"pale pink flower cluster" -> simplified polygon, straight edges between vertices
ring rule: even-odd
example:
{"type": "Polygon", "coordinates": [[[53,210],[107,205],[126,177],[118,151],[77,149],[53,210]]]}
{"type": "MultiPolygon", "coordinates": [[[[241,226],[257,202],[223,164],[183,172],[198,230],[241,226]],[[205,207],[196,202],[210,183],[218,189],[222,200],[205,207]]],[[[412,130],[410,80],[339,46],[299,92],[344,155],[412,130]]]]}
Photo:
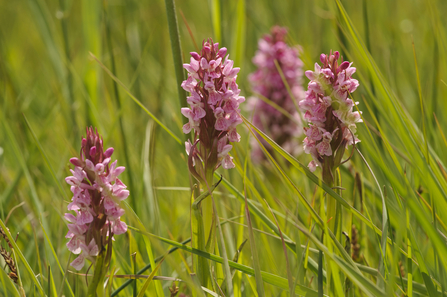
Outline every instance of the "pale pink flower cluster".
{"type": "MultiPolygon", "coordinates": [[[[288,46],[285,41],[287,33],[287,29],[275,25],[271,30],[271,34],[267,34],[258,41],[258,50],[252,62],[257,66],[257,70],[248,76],[255,96],[248,99],[248,110],[253,112],[253,124],[265,132],[269,133],[273,140],[280,145],[291,154],[296,155],[302,150],[296,139],[302,135],[302,124],[300,114],[297,110],[295,100],[300,100],[304,98],[304,91],[302,87],[303,64],[299,57],[299,52],[297,47],[293,48],[288,46]],[[257,93],[275,103],[289,113],[291,117],[287,117],[277,109],[264,101],[256,97],[257,93]],[[275,64],[276,60],[284,75],[286,81],[290,88],[293,97],[292,99],[275,64]]],[[[256,139],[252,138],[253,146],[253,157],[258,160],[262,159],[264,155],[258,145],[256,139]]]]}
{"type": "Polygon", "coordinates": [[[313,159],[308,166],[311,171],[315,170],[317,166],[321,166],[325,156],[333,156],[340,147],[344,150],[347,146],[360,141],[355,136],[356,128],[355,124],[362,121],[359,111],[353,111],[354,106],[358,104],[350,99],[348,95],[356,90],[359,85],[358,80],[351,78],[357,68],[351,67],[352,63],[345,61],[338,65],[339,51],[329,55],[321,54],[320,59],[322,66],[317,63],[315,65],[315,71],[306,71],[305,74],[310,80],[305,99],[299,102],[299,106],[305,113],[304,118],[309,122],[309,126],[304,129],[307,137],[304,140],[304,148],[305,152],[312,155],[313,159]]]}
{"type": "MultiPolygon", "coordinates": [[[[226,169],[235,167],[232,158],[228,154],[232,147],[228,142],[240,142],[240,137],[235,127],[243,122],[239,115],[239,104],[245,101],[244,97],[240,96],[240,90],[236,82],[237,74],[241,68],[233,68],[234,61],[228,59],[227,48],[219,48],[218,43],[214,43],[210,40],[203,43],[201,53],[191,52],[190,64],[184,64],[184,68],[188,71],[188,78],[180,85],[191,95],[186,98],[190,107],[181,109],[182,114],[190,120],[183,127],[183,133],[189,133],[193,128],[195,142],[200,141],[200,145],[210,150],[213,146],[217,146],[217,159],[216,168],[220,166],[226,169]]],[[[204,162],[208,156],[204,156],[203,151],[190,143],[186,143],[186,150],[189,155],[192,148],[194,156],[204,162]]]]}
{"type": "Polygon", "coordinates": [[[75,166],[74,170],[70,169],[73,175],[65,179],[70,186],[73,194],[72,201],[68,206],[68,210],[73,212],[65,214],[65,219],[69,222],[68,226],[69,230],[66,236],[69,240],[67,247],[72,253],[80,255],[70,264],[79,271],[84,265],[85,258],[93,262],[100,249],[99,244],[104,244],[115,234],[124,234],[127,230],[127,225],[119,219],[124,214],[124,210],[120,207],[120,203],[130,195],[126,187],[118,177],[125,169],[125,167],[117,167],[117,160],[110,164],[113,147],[103,151],[102,140],[98,133],[94,133],[92,128],[88,128],[86,138],[82,139],[81,157],[69,159],[71,163],[75,166]],[[97,243],[95,239],[102,241],[97,243]]]}

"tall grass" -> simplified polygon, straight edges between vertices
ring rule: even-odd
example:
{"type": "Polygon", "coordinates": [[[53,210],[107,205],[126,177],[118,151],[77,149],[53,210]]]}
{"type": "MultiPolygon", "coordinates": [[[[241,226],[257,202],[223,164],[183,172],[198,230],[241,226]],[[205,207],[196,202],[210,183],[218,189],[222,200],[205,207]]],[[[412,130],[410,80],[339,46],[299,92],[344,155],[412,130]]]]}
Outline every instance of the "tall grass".
{"type": "Polygon", "coordinates": [[[13,245],[20,280],[17,284],[0,271],[0,296],[11,296],[86,296],[86,268],[78,275],[67,264],[74,259],[65,246],[67,228],[63,216],[70,198],[65,178],[69,173],[69,158],[79,154],[80,138],[86,126],[95,125],[103,136],[106,147],[113,146],[119,163],[132,170],[122,180],[132,187],[124,219],[130,227],[125,236],[117,236],[109,273],[117,277],[108,277],[107,290],[112,296],[168,296],[174,279],[180,291],[190,296],[227,296],[233,286],[234,296],[294,296],[332,296],[447,296],[447,140],[447,102],[447,29],[443,13],[447,10],[447,2],[441,0],[387,1],[320,0],[310,1],[218,1],[105,1],[104,5],[91,1],[28,0],[0,2],[0,225],[13,245]],[[340,50],[347,60],[353,61],[361,87],[353,95],[363,113],[364,124],[358,125],[360,142],[352,159],[339,170],[342,190],[330,188],[321,181],[320,172],[311,173],[304,164],[310,162],[309,155],[291,156],[250,123],[250,114],[245,114],[245,128],[238,129],[243,139],[232,151],[236,166],[234,170],[219,170],[214,179],[224,178],[213,194],[222,230],[222,237],[228,258],[224,257],[221,247],[208,252],[189,247],[191,194],[186,154],[181,140],[183,119],[180,110],[185,94],[179,91],[180,63],[189,59],[188,52],[196,50],[187,26],[180,16],[181,11],[197,43],[208,37],[228,48],[230,56],[241,69],[237,80],[244,96],[252,96],[246,76],[255,69],[251,61],[259,38],[275,24],[289,27],[288,43],[301,45],[305,69],[311,69],[323,51],[340,50]],[[273,149],[265,150],[267,162],[260,164],[252,163],[248,141],[254,132],[261,134],[273,149]],[[193,256],[208,259],[213,285],[204,290],[191,272],[193,256]],[[331,199],[338,202],[342,225],[332,234],[326,201],[331,199]],[[178,46],[170,47],[176,36],[166,10],[172,2],[178,15],[178,46]],[[349,240],[356,243],[357,258],[349,254],[349,240]],[[145,277],[133,281],[135,271],[145,277]]]}

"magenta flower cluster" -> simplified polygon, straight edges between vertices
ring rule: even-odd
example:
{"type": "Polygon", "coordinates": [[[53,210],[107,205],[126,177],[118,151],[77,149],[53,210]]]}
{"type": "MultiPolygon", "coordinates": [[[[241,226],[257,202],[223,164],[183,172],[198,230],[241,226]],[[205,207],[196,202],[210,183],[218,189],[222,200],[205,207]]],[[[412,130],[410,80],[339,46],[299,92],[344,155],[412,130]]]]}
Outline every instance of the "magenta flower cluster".
{"type": "Polygon", "coordinates": [[[242,121],[239,115],[239,104],[246,100],[241,96],[236,80],[240,68],[233,68],[234,61],[228,59],[227,49],[223,47],[219,49],[219,45],[209,40],[203,43],[201,53],[191,52],[190,64],[184,64],[184,68],[188,71],[188,78],[180,85],[191,95],[186,98],[190,107],[181,109],[182,114],[190,120],[183,127],[183,132],[188,133],[194,129],[194,144],[186,143],[187,154],[193,155],[194,167],[197,161],[207,163],[207,157],[216,166],[213,170],[221,166],[226,169],[235,167],[232,158],[228,154],[232,147],[228,142],[240,142],[240,136],[237,132],[236,128],[242,121]],[[206,154],[212,151],[213,146],[217,149],[217,162],[206,154]],[[195,144],[199,141],[203,149],[198,149],[195,144]]]}
{"type": "Polygon", "coordinates": [[[326,157],[333,157],[336,151],[342,152],[330,160],[334,163],[329,166],[333,168],[338,166],[344,151],[347,146],[359,142],[355,135],[356,129],[356,123],[362,122],[361,116],[358,111],[353,111],[354,106],[359,102],[353,102],[348,95],[356,90],[359,85],[358,80],[351,78],[357,68],[351,67],[352,63],[345,61],[338,64],[340,55],[337,51],[329,55],[321,54],[320,59],[322,66],[316,63],[314,71],[306,71],[305,74],[310,79],[305,99],[299,102],[300,108],[305,111],[304,118],[309,122],[309,126],[304,129],[307,137],[304,140],[304,148],[305,152],[312,155],[313,159],[308,166],[311,171],[315,170],[317,166],[321,166],[326,157]]]}
{"type": "Polygon", "coordinates": [[[127,230],[127,225],[119,219],[124,214],[124,210],[120,207],[120,203],[130,195],[124,184],[118,177],[125,169],[125,167],[117,167],[117,161],[110,163],[114,148],[103,149],[103,142],[98,133],[89,127],[86,138],[82,139],[80,158],[71,158],[70,162],[75,166],[74,170],[70,169],[73,175],[65,179],[70,186],[73,194],[72,201],[68,206],[68,210],[73,212],[65,214],[65,219],[69,222],[68,226],[69,230],[66,236],[69,240],[67,247],[72,253],[80,255],[70,264],[79,271],[84,265],[85,258],[93,262],[98,253],[114,234],[124,234],[127,230]]]}
{"type": "MultiPolygon", "coordinates": [[[[249,111],[253,112],[253,124],[265,132],[269,133],[274,141],[283,147],[285,150],[294,155],[298,154],[301,150],[297,138],[302,135],[302,123],[299,111],[297,109],[297,103],[293,100],[300,100],[304,98],[304,91],[302,87],[303,64],[299,57],[299,53],[298,48],[293,48],[288,46],[285,41],[287,33],[287,29],[275,25],[271,30],[271,34],[267,34],[258,41],[258,49],[252,62],[257,66],[257,70],[249,76],[253,92],[255,93],[255,97],[249,98],[248,107],[249,111]],[[271,105],[258,98],[257,94],[271,100],[291,115],[288,117],[271,105]],[[284,75],[286,81],[290,88],[293,97],[291,97],[275,64],[276,60],[284,75]]],[[[256,143],[256,139],[252,138],[253,144],[253,157],[258,160],[263,158],[263,153],[256,143]]]]}

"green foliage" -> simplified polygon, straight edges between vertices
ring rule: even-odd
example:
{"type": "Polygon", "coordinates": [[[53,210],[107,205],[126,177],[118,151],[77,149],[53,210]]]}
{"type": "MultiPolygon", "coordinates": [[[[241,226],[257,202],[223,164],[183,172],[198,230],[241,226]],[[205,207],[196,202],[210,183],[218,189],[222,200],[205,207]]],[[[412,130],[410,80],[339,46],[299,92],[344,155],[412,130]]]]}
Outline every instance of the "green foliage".
{"type": "MultiPolygon", "coordinates": [[[[442,0],[386,1],[325,0],[305,1],[236,0],[182,1],[97,1],[30,0],[0,2],[0,223],[13,247],[19,280],[17,285],[8,276],[9,270],[0,273],[0,296],[87,296],[87,283],[107,281],[107,295],[128,296],[170,296],[173,280],[180,291],[190,296],[250,296],[293,296],[292,289],[297,296],[433,296],[447,295],[447,140],[447,101],[447,31],[444,13],[447,9],[447,2],[442,0]],[[196,225],[191,225],[192,205],[186,154],[183,145],[181,105],[185,103],[185,94],[177,84],[183,75],[181,63],[189,60],[188,52],[196,50],[188,28],[198,43],[209,37],[227,48],[237,67],[242,67],[237,81],[247,99],[251,94],[247,76],[255,68],[251,62],[259,38],[275,24],[289,27],[288,44],[301,46],[301,57],[307,71],[319,60],[320,53],[338,49],[346,59],[354,62],[360,86],[353,96],[365,122],[358,125],[360,142],[351,160],[340,168],[341,188],[333,189],[323,183],[319,171],[311,173],[305,165],[310,161],[309,155],[291,156],[250,123],[251,115],[242,110],[246,128],[238,129],[243,139],[232,151],[237,168],[217,171],[214,182],[224,177],[212,196],[220,228],[211,233],[217,239],[204,248],[190,248],[189,239],[196,225]],[[65,246],[67,227],[63,218],[71,193],[64,179],[70,172],[69,158],[79,154],[81,136],[89,125],[97,127],[107,147],[114,146],[119,165],[127,166],[122,181],[130,186],[131,192],[123,220],[131,226],[126,235],[116,236],[109,270],[103,275],[86,267],[78,274],[67,264],[74,259],[65,246]],[[252,162],[248,140],[257,133],[266,141],[266,161],[261,164],[252,162]],[[194,275],[193,254],[208,270],[209,285],[200,284],[194,275]],[[346,232],[353,244],[352,255],[347,251],[342,231],[346,232]],[[337,212],[327,209],[327,205],[337,205],[337,212]],[[134,271],[145,275],[135,280],[134,271]],[[331,224],[340,224],[332,233],[331,224]]],[[[5,239],[1,238],[0,244],[6,248],[5,239]]]]}

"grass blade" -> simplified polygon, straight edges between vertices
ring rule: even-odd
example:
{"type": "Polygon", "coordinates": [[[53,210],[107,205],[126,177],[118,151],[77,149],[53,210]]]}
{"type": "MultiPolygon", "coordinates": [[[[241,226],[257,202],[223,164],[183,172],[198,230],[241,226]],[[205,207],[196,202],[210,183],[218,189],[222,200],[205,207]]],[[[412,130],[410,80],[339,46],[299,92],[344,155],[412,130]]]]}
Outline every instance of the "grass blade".
{"type": "MultiPolygon", "coordinates": [[[[223,258],[210,253],[205,252],[182,244],[150,233],[139,230],[133,227],[129,226],[129,228],[144,235],[153,237],[158,239],[166,243],[179,248],[186,251],[197,255],[218,263],[223,264],[223,258]]],[[[283,289],[288,291],[288,284],[287,279],[281,277],[267,272],[261,271],[262,278],[265,282],[283,289]]],[[[232,261],[228,261],[229,266],[244,273],[249,275],[254,276],[254,269],[249,267],[232,261]]],[[[316,292],[309,288],[299,285],[295,289],[295,293],[306,296],[318,296],[316,292]]]]}
{"type": "Polygon", "coordinates": [[[62,194],[66,200],[66,202],[70,200],[62,186],[60,182],[56,177],[55,173],[50,163],[47,155],[43,149],[43,148],[31,126],[28,120],[25,115],[24,113],[23,115],[24,119],[32,135],[45,162],[53,178],[62,194]]]}
{"type": "Polygon", "coordinates": [[[223,40],[221,23],[221,0],[209,0],[211,13],[213,28],[214,36],[215,40],[222,43],[223,45],[224,40],[223,40]]]}
{"type": "Polygon", "coordinates": [[[42,286],[37,279],[34,272],[33,271],[21,251],[18,247],[14,239],[5,225],[1,219],[0,220],[0,226],[4,231],[8,238],[14,249],[14,253],[17,254],[20,259],[24,265],[29,274],[30,274],[31,278],[41,294],[41,295],[46,296],[44,292],[44,290],[42,286]]]}
{"type": "Polygon", "coordinates": [[[283,236],[277,220],[276,217],[273,212],[269,205],[268,206],[277,226],[280,233],[281,240],[283,248],[283,251],[285,255],[286,261],[287,272],[289,287],[289,292],[291,297],[294,297],[295,295],[293,288],[294,287],[294,283],[291,271],[288,257],[287,250],[286,246],[284,242],[284,238],[283,236]]]}
{"type": "MultiPolygon", "coordinates": [[[[117,296],[122,290],[136,280],[134,279],[129,279],[122,285],[114,291],[111,295],[111,297],[117,296]]],[[[151,264],[147,264],[147,265],[138,271],[136,275],[140,275],[144,273],[146,271],[151,268],[151,264]]],[[[178,247],[174,247],[170,249],[169,249],[167,253],[168,254],[170,254],[174,252],[178,249],[178,247]]],[[[163,259],[165,257],[163,256],[159,256],[158,258],[154,259],[154,262],[157,263],[163,259]]],[[[191,240],[190,238],[180,243],[183,245],[184,245],[188,244],[191,240]]]]}
{"type": "MultiPolygon", "coordinates": [[[[181,87],[181,83],[185,80],[185,74],[183,68],[181,45],[179,33],[178,28],[177,18],[175,10],[175,0],[165,0],[165,3],[167,16],[171,46],[174,64],[177,83],[177,91],[178,93],[180,106],[183,107],[187,106],[186,98],[186,94],[185,90],[181,87]]],[[[184,125],[188,120],[186,117],[182,117],[184,125]]],[[[186,133],[184,138],[187,138],[186,133]]]]}
{"type": "MultiPolygon", "coordinates": [[[[72,296],[74,297],[75,296],[73,291],[68,281],[65,277],[65,273],[60,263],[56,253],[50,240],[43,225],[41,222],[41,227],[46,239],[49,246],[55,259],[58,266],[62,275],[65,279],[65,283],[66,283],[72,296]]],[[[57,292],[56,290],[55,293],[57,292]]]]}
{"type": "Polygon", "coordinates": [[[156,273],[160,267],[163,262],[163,258],[154,270],[153,270],[144,283],[141,290],[138,295],[137,297],[142,297],[144,296],[146,291],[154,277],[156,273]]]}
{"type": "Polygon", "coordinates": [[[182,144],[182,141],[153,114],[134,96],[132,94],[128,88],[106,67],[103,63],[99,61],[97,57],[91,53],[90,54],[92,57],[103,69],[113,80],[121,86],[133,101],[143,109],[157,124],[161,126],[161,128],[165,130],[174,140],[180,144],[182,144]]]}
{"type": "Polygon", "coordinates": [[[245,216],[247,220],[249,236],[250,246],[252,254],[253,262],[254,272],[256,283],[256,289],[258,296],[263,297],[264,295],[264,286],[263,281],[261,276],[261,272],[257,250],[255,241],[250,213],[247,201],[246,177],[247,166],[248,160],[248,156],[245,160],[244,169],[244,177],[243,181],[244,185],[245,211],[245,216]]]}
{"type": "Polygon", "coordinates": [[[236,32],[234,35],[234,39],[232,49],[234,49],[234,59],[235,65],[244,65],[244,59],[243,61],[245,51],[246,33],[246,0],[237,0],[236,15],[236,32]]]}

